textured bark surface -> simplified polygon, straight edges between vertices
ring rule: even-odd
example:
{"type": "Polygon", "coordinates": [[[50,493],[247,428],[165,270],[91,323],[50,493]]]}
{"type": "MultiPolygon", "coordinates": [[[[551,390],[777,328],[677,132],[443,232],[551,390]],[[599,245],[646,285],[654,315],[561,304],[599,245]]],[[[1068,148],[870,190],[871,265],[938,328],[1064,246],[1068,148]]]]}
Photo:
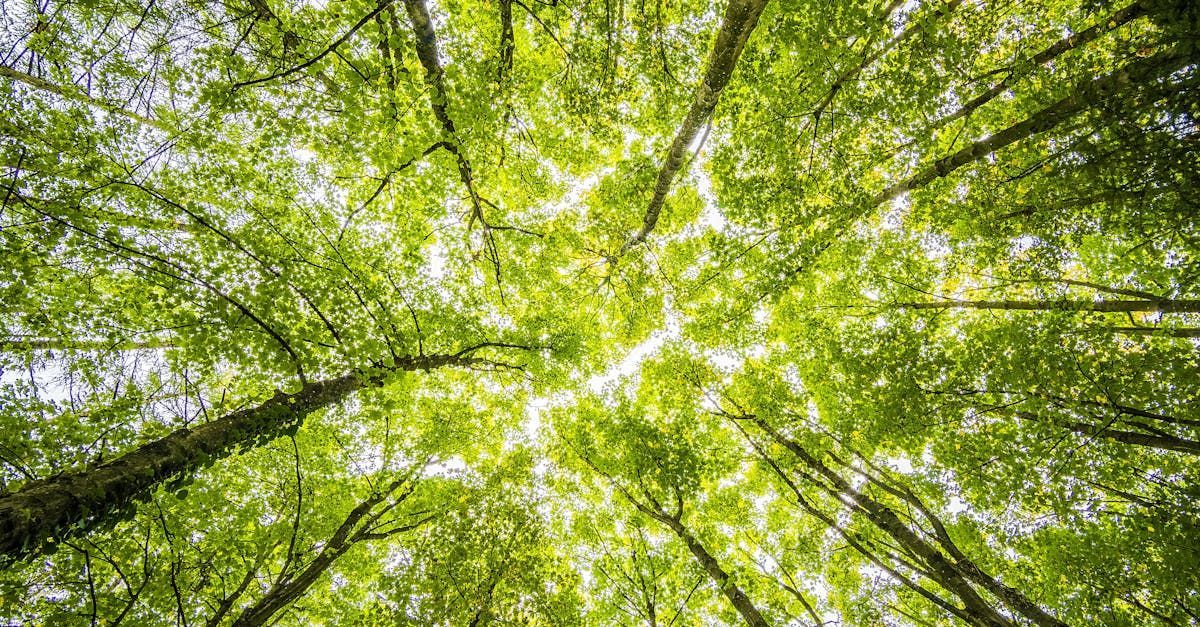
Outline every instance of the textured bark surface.
{"type": "Polygon", "coordinates": [[[385,533],[371,533],[370,528],[380,516],[405,499],[412,490],[402,494],[389,506],[385,505],[379,512],[374,510],[392,496],[407,480],[401,479],[392,483],[384,490],[373,494],[356,506],[324,545],[316,557],[294,576],[281,576],[262,598],[242,612],[233,623],[233,627],[255,627],[269,623],[276,614],[302,597],[321,577],[337,559],[347,552],[356,543],[363,540],[389,536],[395,533],[410,530],[424,522],[398,528],[385,533]]]}
{"type": "Polygon", "coordinates": [[[1200,456],[1200,441],[1187,439],[1155,429],[1156,433],[1147,433],[1110,428],[1111,427],[1066,419],[1046,418],[1027,412],[1017,412],[1017,416],[1024,419],[1051,423],[1073,432],[1093,438],[1102,438],[1133,445],[1168,450],[1200,456]]]}
{"type": "MultiPolygon", "coordinates": [[[[919,188],[958,169],[1006,147],[1035,135],[1049,131],[1063,122],[1120,92],[1124,91],[1135,85],[1150,83],[1194,62],[1194,55],[1185,53],[1182,48],[1171,48],[1147,58],[1135,61],[1122,68],[1077,87],[1071,94],[1040,110],[1024,120],[938,160],[907,178],[885,189],[869,201],[865,210],[869,210],[893,199],[906,191],[919,188]]],[[[1177,85],[1163,85],[1148,89],[1149,96],[1156,97],[1168,95],[1179,90],[1177,85]]]]}
{"type": "Polygon", "coordinates": [[[290,425],[297,424],[310,412],[340,400],[364,385],[357,376],[349,375],[333,379],[311,382],[295,394],[279,394],[256,406],[238,411],[194,428],[183,428],[97,467],[29,482],[17,492],[0,497],[0,555],[17,556],[32,550],[45,539],[88,527],[125,506],[171,477],[192,472],[204,464],[231,454],[238,445],[279,434],[290,425]]]}
{"type": "Polygon", "coordinates": [[[448,139],[442,145],[455,156],[460,179],[467,188],[473,205],[472,221],[482,217],[482,209],[479,197],[475,187],[473,170],[457,136],[457,128],[448,111],[448,94],[445,86],[444,69],[440,61],[437,38],[432,19],[425,2],[418,0],[406,0],[405,5],[416,41],[417,55],[425,72],[425,79],[430,88],[430,107],[448,139]]]}
{"type": "MultiPolygon", "coordinates": [[[[170,478],[191,473],[203,465],[232,454],[240,447],[250,447],[278,437],[290,427],[299,425],[307,414],[340,401],[363,387],[381,385],[385,379],[383,375],[370,378],[355,373],[336,378],[311,382],[294,394],[277,393],[274,397],[256,406],[240,410],[194,428],[183,428],[96,467],[28,482],[16,492],[0,496],[0,557],[13,558],[35,551],[44,540],[53,537],[64,537],[90,528],[126,507],[170,478]]],[[[400,358],[390,371],[430,370],[450,365],[467,366],[484,361],[460,355],[430,355],[400,358]]]]}
{"type": "Polygon", "coordinates": [[[899,303],[898,306],[911,309],[975,309],[998,310],[1043,311],[1137,312],[1188,313],[1200,312],[1200,300],[1164,300],[1046,300],[1024,301],[1014,300],[982,301],[951,300],[928,302],[919,302],[899,303]]]}
{"type": "Polygon", "coordinates": [[[828,482],[829,487],[839,498],[847,499],[878,528],[892,538],[900,546],[923,563],[928,577],[953,594],[963,603],[965,612],[975,624],[993,626],[1011,625],[1012,621],[996,610],[972,585],[972,581],[997,595],[1006,605],[1039,626],[1046,627],[1066,627],[1066,624],[1053,617],[1018,591],[987,576],[972,564],[965,568],[918,535],[889,507],[858,490],[843,477],[813,456],[798,443],[784,436],[761,418],[755,418],[755,423],[774,440],[792,453],[815,475],[828,482]]]}
{"type": "Polygon", "coordinates": [[[730,580],[729,576],[698,539],[694,537],[680,521],[672,518],[662,519],[687,546],[690,551],[730,603],[731,603],[743,618],[746,624],[752,627],[766,627],[768,624],[743,590],[730,580]]]}
{"type": "Polygon", "coordinates": [[[726,10],[714,47],[708,61],[706,73],[696,92],[692,105],[670,147],[657,179],[653,197],[645,214],[642,228],[622,245],[622,253],[643,242],[654,229],[672,183],[683,163],[687,150],[713,112],[721,94],[729,81],[738,59],[768,0],[731,0],[726,10]]]}
{"type": "MultiPolygon", "coordinates": [[[[1068,51],[1078,48],[1123,25],[1147,13],[1147,7],[1151,2],[1136,3],[1118,11],[1105,20],[1084,30],[1061,39],[1030,58],[1029,65],[1046,65],[1068,51]]],[[[952,122],[968,116],[981,107],[1009,89],[1021,76],[1011,70],[1005,78],[971,100],[949,115],[937,120],[928,130],[932,131],[952,122]]]]}
{"type": "Polygon", "coordinates": [[[60,86],[44,79],[15,70],[4,65],[0,65],[0,77],[8,78],[34,88],[59,96],[63,98],[98,108],[107,112],[122,116],[142,124],[153,127],[170,134],[179,132],[170,126],[122,107],[117,104],[93,97],[73,86],[60,86]]]}

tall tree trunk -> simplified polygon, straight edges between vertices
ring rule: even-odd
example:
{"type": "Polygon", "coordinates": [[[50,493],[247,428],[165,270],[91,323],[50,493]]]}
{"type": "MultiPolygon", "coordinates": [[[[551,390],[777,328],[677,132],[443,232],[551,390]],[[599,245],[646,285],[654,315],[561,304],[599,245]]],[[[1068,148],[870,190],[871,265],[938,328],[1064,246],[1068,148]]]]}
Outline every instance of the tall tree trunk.
{"type": "Polygon", "coordinates": [[[766,627],[768,624],[759,611],[742,589],[730,580],[729,574],[725,572],[718,562],[695,536],[676,518],[668,517],[658,519],[671,528],[674,533],[681,539],[721,592],[740,614],[747,625],[754,627],[766,627]]]}
{"type": "Polygon", "coordinates": [[[497,82],[503,90],[503,83],[512,69],[513,65],[515,47],[512,17],[512,0],[499,0],[501,30],[497,76],[497,82]]]}
{"type": "MultiPolygon", "coordinates": [[[[383,385],[384,377],[367,378],[357,374],[348,374],[337,378],[310,382],[293,394],[278,393],[272,398],[256,406],[234,412],[194,428],[181,428],[162,438],[96,467],[28,482],[17,492],[0,496],[0,558],[12,559],[36,550],[46,538],[67,536],[90,528],[117,513],[170,478],[191,473],[206,463],[229,456],[239,448],[248,449],[278,437],[289,427],[300,424],[307,414],[338,402],[363,387],[383,385]]],[[[394,371],[426,370],[448,366],[472,365],[483,360],[459,355],[431,355],[404,358],[394,367],[394,371]]]]}
{"type": "Polygon", "coordinates": [[[1109,332],[1131,335],[1145,335],[1167,337],[1190,338],[1200,338],[1200,328],[1194,327],[1170,327],[1166,328],[1148,327],[1106,327],[1098,330],[1109,332]]]}
{"type": "Polygon", "coordinates": [[[1192,440],[1165,433],[1152,434],[1121,430],[1088,423],[1065,419],[1047,419],[1028,412],[1017,412],[1017,416],[1021,418],[1054,424],[1071,431],[1084,435],[1104,438],[1123,443],[1152,448],[1175,451],[1195,455],[1200,455],[1200,441],[1192,440]]]}
{"type": "MultiPolygon", "coordinates": [[[[494,208],[494,204],[481,197],[476,186],[474,171],[459,137],[453,120],[448,111],[449,98],[444,79],[444,69],[441,65],[436,31],[425,0],[404,0],[411,27],[415,37],[417,55],[425,72],[425,78],[430,90],[429,102],[435,117],[442,128],[445,138],[441,145],[455,157],[460,180],[467,190],[472,205],[467,227],[472,227],[478,222],[483,231],[483,250],[485,258],[491,263],[502,302],[504,295],[501,273],[501,258],[493,231],[500,230],[515,230],[529,234],[533,232],[510,226],[498,226],[489,222],[483,209],[484,203],[494,208]]],[[[512,48],[508,47],[502,52],[501,69],[512,64],[512,48]]],[[[511,12],[511,8],[505,0],[501,3],[511,12]]]]}
{"type": "Polygon", "coordinates": [[[696,92],[692,105],[670,147],[657,179],[652,199],[645,213],[642,228],[622,245],[621,254],[644,241],[655,227],[672,183],[683,163],[686,151],[696,138],[705,122],[710,118],[722,92],[728,83],[738,59],[768,0],[730,0],[708,62],[706,73],[696,92]]]}
{"type": "Polygon", "coordinates": [[[0,352],[58,351],[68,350],[83,351],[129,351],[174,348],[174,344],[166,341],[156,340],[139,342],[131,341],[119,341],[75,340],[64,338],[20,337],[16,338],[0,339],[0,352]]]}
{"type": "Polygon", "coordinates": [[[635,496],[612,476],[602,470],[589,458],[577,449],[575,450],[582,460],[595,471],[606,478],[636,509],[669,528],[681,539],[720,591],[739,613],[749,627],[766,627],[767,623],[757,608],[745,593],[730,579],[729,575],[703,545],[682,523],[684,508],[682,495],[676,488],[675,493],[676,503],[675,512],[671,513],[643,487],[645,501],[635,496]]]}
{"type": "MultiPolygon", "coordinates": [[[[796,499],[796,503],[802,510],[811,515],[839,534],[846,543],[873,564],[886,572],[894,579],[923,597],[932,603],[969,624],[987,627],[990,623],[985,617],[974,614],[968,609],[960,608],[916,582],[885,562],[869,548],[860,536],[853,534],[834,517],[822,511],[804,495],[797,484],[767,452],[764,447],[737,423],[745,417],[730,416],[735,427],[772,471],[788,488],[796,499]]],[[[910,570],[917,570],[914,565],[908,564],[910,570]]]]}
{"type": "Polygon", "coordinates": [[[424,0],[405,0],[405,5],[416,42],[417,56],[425,71],[425,79],[430,88],[429,102],[434,115],[447,137],[444,147],[455,156],[461,181],[467,189],[472,203],[472,214],[471,221],[480,220],[485,227],[487,223],[483,218],[481,200],[475,188],[473,170],[457,135],[457,128],[448,111],[449,96],[445,86],[444,69],[440,62],[437,37],[432,18],[424,0]]]}
{"type": "Polygon", "coordinates": [[[856,489],[843,477],[812,455],[798,443],[784,436],[760,417],[754,417],[754,422],[776,442],[791,452],[812,472],[829,483],[824,489],[836,497],[850,499],[853,507],[859,510],[877,527],[923,563],[927,569],[927,575],[961,600],[969,613],[980,618],[985,625],[1011,625],[1010,621],[988,603],[971,584],[970,580],[988,579],[983,587],[993,592],[1008,606],[1041,627],[1066,627],[1066,624],[1053,617],[1018,592],[985,575],[977,568],[964,568],[911,530],[891,508],[856,489]]]}
{"type": "Polygon", "coordinates": [[[1150,312],[1173,313],[1200,313],[1200,300],[1064,300],[1035,300],[1031,301],[1011,300],[988,301],[950,300],[927,302],[914,302],[898,303],[897,306],[912,309],[975,309],[1037,311],[1080,311],[1103,312],[1150,312]]]}
{"type": "MultiPolygon", "coordinates": [[[[1195,55],[1181,47],[1167,49],[1150,57],[1131,62],[1123,67],[1077,87],[1067,96],[1036,112],[1024,120],[976,142],[921,169],[907,178],[887,188],[868,201],[865,212],[893,199],[906,191],[919,188],[958,169],[1017,142],[1050,130],[1079,113],[1090,108],[1133,85],[1145,85],[1195,62],[1195,55]]],[[[1174,86],[1166,85],[1148,89],[1154,96],[1167,95],[1178,91],[1174,86]]]]}
{"type": "MultiPolygon", "coordinates": [[[[1146,14],[1150,1],[1143,0],[1121,9],[1099,23],[1079,32],[1070,35],[1056,42],[1030,58],[1029,65],[1034,66],[1049,63],[1068,51],[1078,48],[1131,21],[1146,14]]],[[[936,120],[925,132],[930,133],[954,121],[968,116],[981,107],[1009,89],[1021,76],[1010,70],[1005,78],[977,96],[949,115],[936,120]]]]}
{"type": "MultiPolygon", "coordinates": [[[[1062,625],[1057,620],[1014,588],[1006,585],[988,574],[965,555],[953,540],[941,519],[909,488],[887,477],[887,473],[864,456],[858,455],[870,471],[854,468],[855,472],[867,478],[870,482],[914,507],[933,529],[933,536],[939,546],[950,556],[955,567],[969,580],[983,587],[1007,605],[1039,625],[1062,625]]],[[[832,453],[830,457],[849,470],[850,465],[832,453]]]]}
{"type": "Polygon", "coordinates": [[[44,79],[15,70],[0,64],[0,77],[8,78],[26,85],[58,96],[66,99],[97,108],[106,112],[122,116],[139,123],[152,127],[169,134],[177,134],[176,129],[159,121],[128,110],[117,104],[96,98],[74,86],[61,86],[44,79]]]}

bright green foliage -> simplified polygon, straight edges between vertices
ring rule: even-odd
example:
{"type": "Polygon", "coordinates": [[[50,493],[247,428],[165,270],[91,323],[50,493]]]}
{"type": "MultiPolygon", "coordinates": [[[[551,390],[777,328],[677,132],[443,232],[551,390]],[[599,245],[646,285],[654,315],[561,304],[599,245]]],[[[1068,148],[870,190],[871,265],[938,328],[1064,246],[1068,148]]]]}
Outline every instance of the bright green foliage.
{"type": "Polygon", "coordinates": [[[11,0],[0,17],[0,624],[54,625],[777,625],[1200,625],[1200,8],[1186,0],[916,0],[830,1],[418,0],[11,0]]]}

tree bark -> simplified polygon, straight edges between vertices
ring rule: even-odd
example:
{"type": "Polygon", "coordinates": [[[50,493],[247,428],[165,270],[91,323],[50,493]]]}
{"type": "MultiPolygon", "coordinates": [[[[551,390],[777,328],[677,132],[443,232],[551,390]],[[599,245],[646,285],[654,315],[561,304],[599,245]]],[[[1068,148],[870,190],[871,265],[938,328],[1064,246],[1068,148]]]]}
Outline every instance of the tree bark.
{"type": "Polygon", "coordinates": [[[731,581],[728,573],[723,570],[719,563],[679,520],[669,517],[659,519],[665,524],[681,539],[721,592],[740,614],[747,625],[754,627],[767,627],[767,623],[757,608],[741,588],[731,581]]]}
{"type": "Polygon", "coordinates": [[[1067,300],[1044,300],[1024,301],[1016,300],[982,301],[947,300],[943,301],[898,303],[897,306],[912,309],[974,309],[1036,311],[1080,311],[1103,312],[1150,312],[1173,313],[1200,313],[1200,300],[1067,300]]]}
{"type": "Polygon", "coordinates": [[[478,219],[486,226],[483,216],[481,201],[475,187],[473,170],[457,136],[457,129],[448,111],[449,100],[444,79],[444,70],[440,62],[436,32],[429,12],[424,0],[405,0],[405,5],[416,41],[417,56],[425,72],[426,81],[430,88],[430,105],[435,117],[447,136],[447,141],[443,143],[444,147],[455,156],[460,178],[467,190],[472,202],[472,222],[478,219]]]}
{"type": "MultiPolygon", "coordinates": [[[[194,428],[183,428],[96,467],[27,482],[19,491],[0,496],[0,560],[10,560],[38,550],[45,539],[63,537],[92,528],[102,520],[108,519],[172,477],[189,474],[211,461],[229,456],[239,448],[248,449],[276,438],[291,426],[298,426],[307,414],[340,401],[359,389],[383,385],[385,376],[368,377],[348,373],[340,377],[307,383],[295,394],[279,393],[259,405],[234,412],[194,428]]],[[[428,370],[440,367],[481,363],[480,359],[460,355],[432,355],[403,358],[392,371],[428,370]]]]}
{"type": "Polygon", "coordinates": [[[970,579],[988,578],[983,587],[990,590],[1008,606],[1041,627],[1066,627],[1066,624],[1053,617],[1015,590],[1001,584],[975,568],[965,569],[910,529],[891,508],[854,488],[848,481],[812,455],[798,443],[784,436],[760,417],[754,417],[754,422],[775,441],[791,452],[807,467],[830,485],[827,489],[836,497],[850,499],[852,508],[860,510],[874,525],[893,539],[927,567],[927,575],[962,601],[967,612],[984,625],[1012,625],[1011,621],[990,605],[971,584],[970,579]]]}
{"type": "Polygon", "coordinates": [[[1200,328],[1193,327],[1160,328],[1152,327],[1113,327],[1101,329],[1102,330],[1117,333],[1131,335],[1146,335],[1167,337],[1190,338],[1200,338],[1200,328]]]}
{"type": "Polygon", "coordinates": [[[512,15],[512,0],[499,0],[500,19],[501,29],[497,75],[497,83],[502,85],[513,66],[515,48],[512,15]]]}
{"type": "Polygon", "coordinates": [[[723,89],[727,86],[737,61],[768,0],[730,0],[728,5],[713,49],[710,55],[705,75],[695,94],[693,102],[668,151],[667,156],[659,172],[652,199],[645,213],[642,228],[622,245],[621,254],[644,241],[655,227],[671,185],[683,163],[686,151],[696,138],[705,122],[711,117],[723,89]]]}
{"type": "Polygon", "coordinates": [[[147,350],[174,348],[176,344],[166,341],[156,340],[139,342],[131,341],[120,341],[76,340],[64,338],[16,337],[14,338],[0,339],[0,352],[59,351],[67,350],[84,351],[124,351],[147,350]]]}
{"type": "Polygon", "coordinates": [[[128,110],[116,104],[96,98],[73,86],[67,87],[61,86],[41,78],[37,77],[0,65],[0,76],[5,77],[43,91],[54,94],[68,100],[91,106],[112,114],[119,115],[144,125],[152,127],[169,134],[176,134],[178,130],[159,121],[128,110]]]}
{"type": "MultiPolygon", "coordinates": [[[[1169,48],[1150,57],[1131,62],[1123,67],[1075,88],[1071,94],[1040,110],[1024,120],[938,160],[905,179],[885,189],[869,200],[864,212],[891,200],[909,190],[919,188],[960,168],[1017,142],[1050,130],[1081,112],[1133,85],[1146,84],[1180,69],[1194,62],[1194,55],[1181,48],[1169,48]]],[[[1155,97],[1176,92],[1171,85],[1149,90],[1155,97]]]]}
{"type": "Polygon", "coordinates": [[[646,498],[646,503],[636,497],[613,477],[599,468],[591,459],[576,449],[576,452],[585,463],[599,474],[603,476],[639,511],[669,528],[681,539],[721,592],[739,613],[747,624],[752,627],[766,627],[767,623],[757,608],[745,593],[730,578],[719,563],[683,524],[683,497],[676,489],[676,510],[674,514],[668,513],[650,493],[643,490],[646,498]]]}
{"type": "MultiPolygon", "coordinates": [[[[1145,14],[1149,2],[1141,1],[1120,10],[1098,23],[1084,30],[1061,39],[1032,57],[1029,61],[1030,65],[1045,65],[1065,53],[1088,43],[1113,30],[1145,14]]],[[[938,119],[927,129],[929,133],[959,119],[966,117],[1007,90],[1019,76],[1010,70],[1005,78],[971,100],[949,115],[938,119]]]]}
{"type": "Polygon", "coordinates": [[[942,609],[972,625],[987,625],[987,622],[920,585],[882,560],[833,517],[818,509],[800,490],[797,484],[767,452],[764,447],[751,436],[747,430],[741,427],[738,421],[749,417],[729,416],[737,429],[770,469],[788,488],[796,499],[796,503],[802,510],[816,518],[840,535],[846,543],[873,564],[886,572],[894,579],[942,609]]]}
{"type": "Polygon", "coordinates": [[[1099,437],[1123,443],[1152,448],[1175,451],[1195,455],[1200,455],[1200,441],[1192,440],[1164,433],[1156,434],[1151,434],[1115,429],[1077,421],[1062,419],[1046,419],[1028,412],[1019,412],[1015,415],[1021,418],[1051,423],[1080,434],[1095,437],[1099,437]]]}

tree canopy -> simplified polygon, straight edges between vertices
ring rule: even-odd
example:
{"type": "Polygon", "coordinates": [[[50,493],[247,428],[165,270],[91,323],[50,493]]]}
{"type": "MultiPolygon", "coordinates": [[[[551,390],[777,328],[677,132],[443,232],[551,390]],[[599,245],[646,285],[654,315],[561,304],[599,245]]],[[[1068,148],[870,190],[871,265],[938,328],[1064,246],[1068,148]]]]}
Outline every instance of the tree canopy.
{"type": "Polygon", "coordinates": [[[0,622],[36,625],[979,625],[1200,625],[1200,6],[1188,0],[639,0],[3,0],[0,42],[0,622]]]}

